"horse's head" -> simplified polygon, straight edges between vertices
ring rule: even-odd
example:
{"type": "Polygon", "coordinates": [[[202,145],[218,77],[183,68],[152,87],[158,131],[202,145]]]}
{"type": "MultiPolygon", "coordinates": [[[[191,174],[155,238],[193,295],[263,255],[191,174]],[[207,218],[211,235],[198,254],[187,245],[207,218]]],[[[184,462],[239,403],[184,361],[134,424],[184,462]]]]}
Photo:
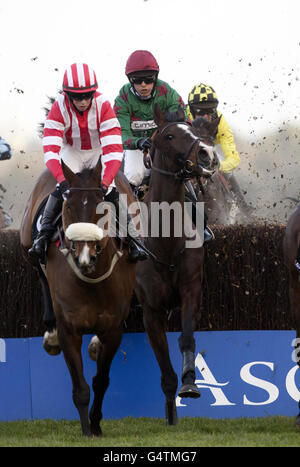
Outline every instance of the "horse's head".
{"type": "Polygon", "coordinates": [[[155,147],[164,157],[167,169],[178,174],[178,178],[187,179],[195,177],[210,177],[214,172],[218,164],[218,160],[214,147],[214,137],[212,134],[212,129],[207,126],[203,126],[200,128],[196,128],[185,122],[185,117],[184,112],[181,108],[177,112],[164,114],[156,103],[154,111],[154,119],[157,126],[158,130],[154,138],[154,143],[155,147]]]}
{"type": "Polygon", "coordinates": [[[109,237],[105,236],[103,229],[98,226],[100,216],[97,211],[97,207],[103,200],[103,195],[100,187],[101,179],[101,162],[99,157],[99,161],[94,169],[86,168],[81,172],[74,174],[68,166],[62,162],[63,171],[69,186],[69,190],[63,205],[63,225],[66,241],[76,263],[83,273],[90,273],[94,271],[96,263],[97,257],[105,247],[109,237]]]}

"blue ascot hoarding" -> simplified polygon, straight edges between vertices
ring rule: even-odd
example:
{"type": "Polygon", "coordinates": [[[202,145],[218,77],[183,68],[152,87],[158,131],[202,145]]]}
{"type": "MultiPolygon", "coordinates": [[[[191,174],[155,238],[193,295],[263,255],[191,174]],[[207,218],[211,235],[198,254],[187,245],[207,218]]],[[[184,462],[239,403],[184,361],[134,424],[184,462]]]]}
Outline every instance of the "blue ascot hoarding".
{"type": "MultiPolygon", "coordinates": [[[[176,403],[179,417],[206,417],[215,418],[260,417],[275,415],[295,416],[298,412],[298,401],[300,397],[300,374],[293,350],[294,331],[213,331],[195,333],[196,345],[195,363],[196,367],[196,382],[201,392],[201,396],[198,400],[177,398],[176,403]]],[[[0,339],[0,421],[24,419],[78,419],[78,414],[73,404],[71,380],[62,354],[54,357],[47,354],[42,347],[42,337],[22,339],[0,339]]],[[[164,417],[164,397],[160,385],[160,371],[147,337],[145,333],[123,334],[122,342],[113,362],[110,375],[110,385],[104,398],[103,411],[104,418],[141,417],[164,417]]],[[[182,360],[178,345],[179,333],[167,333],[173,366],[180,380],[182,360]]],[[[82,348],[85,376],[89,386],[96,371],[96,363],[88,359],[87,348],[91,336],[84,336],[82,348]]]]}

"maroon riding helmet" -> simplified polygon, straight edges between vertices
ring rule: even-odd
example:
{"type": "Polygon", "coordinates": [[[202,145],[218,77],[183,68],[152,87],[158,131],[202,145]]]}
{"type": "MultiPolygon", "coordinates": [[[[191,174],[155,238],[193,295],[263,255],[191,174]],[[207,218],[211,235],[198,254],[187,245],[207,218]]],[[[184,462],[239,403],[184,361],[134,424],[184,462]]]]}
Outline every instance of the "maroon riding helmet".
{"type": "Polygon", "coordinates": [[[154,56],[149,51],[143,50],[137,50],[130,55],[128,59],[126,64],[125,73],[127,76],[130,74],[143,71],[153,71],[157,73],[159,72],[159,67],[157,62],[154,56]]]}

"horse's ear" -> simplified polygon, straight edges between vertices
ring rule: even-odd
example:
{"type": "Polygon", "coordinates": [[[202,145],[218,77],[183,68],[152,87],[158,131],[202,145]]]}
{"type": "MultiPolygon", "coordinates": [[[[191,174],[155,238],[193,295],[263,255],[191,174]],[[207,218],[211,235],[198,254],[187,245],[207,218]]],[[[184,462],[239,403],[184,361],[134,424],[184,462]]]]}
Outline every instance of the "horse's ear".
{"type": "Polygon", "coordinates": [[[185,121],[186,119],[186,118],[183,108],[180,106],[178,109],[177,113],[178,117],[178,121],[180,122],[181,121],[185,121]]]}
{"type": "Polygon", "coordinates": [[[102,166],[101,157],[99,157],[98,161],[93,171],[93,175],[96,185],[97,186],[101,184],[101,180],[102,166]]]}
{"type": "Polygon", "coordinates": [[[159,106],[157,103],[155,103],[154,108],[154,120],[157,126],[162,126],[164,123],[164,115],[159,106]]]}
{"type": "Polygon", "coordinates": [[[69,167],[61,160],[61,164],[63,172],[64,175],[70,186],[71,184],[72,186],[72,181],[75,176],[75,175],[69,167]]]}

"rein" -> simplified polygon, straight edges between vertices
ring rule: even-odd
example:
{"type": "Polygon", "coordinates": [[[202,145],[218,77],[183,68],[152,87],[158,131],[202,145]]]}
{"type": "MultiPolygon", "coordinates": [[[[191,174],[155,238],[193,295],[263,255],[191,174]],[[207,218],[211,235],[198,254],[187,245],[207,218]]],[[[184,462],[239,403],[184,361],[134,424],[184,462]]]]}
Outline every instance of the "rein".
{"type": "MultiPolygon", "coordinates": [[[[200,143],[201,148],[206,148],[206,145],[199,136],[190,146],[187,151],[184,159],[179,159],[180,162],[184,164],[182,168],[176,172],[172,172],[161,169],[153,165],[152,160],[150,156],[151,155],[144,151],[144,163],[146,167],[152,170],[167,176],[172,177],[176,179],[186,183],[188,190],[191,191],[194,198],[196,201],[196,196],[193,189],[191,184],[190,179],[194,177],[193,173],[195,164],[189,159],[189,157],[195,146],[200,143]]],[[[168,267],[170,272],[174,272],[176,268],[176,263],[174,262],[170,264],[162,261],[157,258],[149,249],[145,248],[149,255],[152,260],[160,265],[168,267]]],[[[187,122],[171,122],[164,127],[161,132],[161,136],[169,127],[179,124],[178,123],[190,126],[187,122]]],[[[174,259],[178,257],[185,252],[185,246],[175,255],[174,259]]],[[[205,169],[203,167],[203,171],[207,177],[213,175],[209,172],[205,173],[205,169]]],[[[206,138],[213,142],[213,138],[208,137],[206,138]]]]}
{"type": "Polygon", "coordinates": [[[102,194],[102,189],[99,187],[90,187],[84,188],[76,187],[72,187],[67,190],[67,191],[71,192],[72,191],[100,191],[102,194]]]}
{"type": "MultiPolygon", "coordinates": [[[[164,266],[168,267],[168,268],[170,272],[174,272],[176,268],[176,263],[166,263],[158,259],[157,256],[150,252],[151,254],[150,256],[152,260],[161,265],[164,266]]],[[[176,252],[175,258],[181,255],[185,250],[185,245],[177,254],[176,252]]],[[[146,250],[148,253],[149,255],[149,251],[147,248],[146,250]]]]}

